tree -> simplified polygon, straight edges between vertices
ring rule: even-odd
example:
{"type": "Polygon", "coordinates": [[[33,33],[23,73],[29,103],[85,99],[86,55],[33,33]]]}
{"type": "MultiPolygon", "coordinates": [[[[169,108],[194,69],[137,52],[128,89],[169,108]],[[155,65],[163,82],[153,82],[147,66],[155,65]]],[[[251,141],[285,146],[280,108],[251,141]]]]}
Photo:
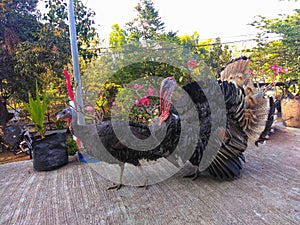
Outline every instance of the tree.
{"type": "Polygon", "coordinates": [[[40,25],[37,20],[36,7],[38,0],[25,0],[21,1],[17,0],[9,0],[7,1],[1,1],[0,10],[0,81],[0,129],[0,133],[2,133],[2,128],[6,127],[6,123],[10,118],[7,109],[7,99],[11,96],[20,96],[20,87],[24,87],[24,80],[20,79],[15,71],[16,61],[15,57],[17,45],[25,40],[34,41],[35,39],[34,33],[39,29],[40,25]]]}
{"type": "MultiPolygon", "coordinates": [[[[10,1],[2,1],[0,11],[1,11],[0,18],[0,76],[1,90],[2,94],[7,95],[12,95],[18,97],[23,93],[18,92],[18,87],[23,86],[22,79],[15,79],[19,77],[15,70],[16,62],[15,56],[17,49],[18,44],[27,40],[27,41],[31,42],[36,40],[34,33],[40,28],[40,24],[37,20],[36,7],[38,0],[26,0],[24,1],[12,0],[10,1]]],[[[29,78],[26,76],[25,80],[29,78]]]]}
{"type": "Polygon", "coordinates": [[[210,48],[208,55],[207,53],[207,57],[204,58],[204,60],[209,67],[210,69],[215,75],[217,77],[219,72],[220,72],[221,67],[225,65],[228,61],[229,62],[232,56],[232,51],[230,50],[228,45],[223,46],[221,43],[221,39],[220,38],[216,38],[215,42],[211,45],[211,50],[210,48]]]}
{"type": "Polygon", "coordinates": [[[159,12],[154,7],[152,0],[140,0],[140,1],[135,8],[138,14],[136,18],[126,24],[126,30],[128,30],[131,39],[136,41],[141,40],[156,40],[159,35],[164,33],[165,28],[164,24],[159,16],[159,12]]]}
{"type": "MultiPolygon", "coordinates": [[[[0,10],[0,79],[1,95],[5,101],[2,108],[6,108],[6,99],[10,96],[17,100],[24,101],[28,100],[28,92],[34,93],[35,89],[35,82],[37,81],[40,89],[47,92],[50,101],[61,97],[61,102],[66,100],[65,80],[63,74],[63,69],[69,66],[71,61],[69,34],[67,19],[68,15],[67,13],[66,0],[61,1],[57,0],[44,0],[47,11],[42,17],[37,10],[37,6],[38,0],[9,0],[5,1],[1,1],[0,10]]],[[[98,36],[93,25],[93,18],[94,12],[84,6],[81,0],[74,0],[79,56],[84,65],[89,62],[98,55],[99,51],[98,46],[99,41],[98,36]]],[[[1,111],[1,115],[7,115],[7,112],[1,111]]]]}
{"type": "Polygon", "coordinates": [[[264,70],[267,76],[269,76],[271,72],[270,67],[272,64],[276,64],[282,67],[286,67],[290,71],[286,74],[279,76],[279,80],[287,83],[294,79],[298,79],[298,83],[299,85],[300,70],[299,66],[300,56],[300,32],[299,34],[300,26],[300,10],[295,10],[294,15],[284,15],[280,18],[273,18],[271,19],[261,16],[255,21],[250,24],[254,26],[260,30],[260,33],[258,35],[259,40],[256,47],[250,50],[252,52],[251,56],[253,60],[252,66],[255,71],[264,70]],[[277,38],[274,40],[268,41],[268,37],[272,34],[276,34],[277,38]]]}

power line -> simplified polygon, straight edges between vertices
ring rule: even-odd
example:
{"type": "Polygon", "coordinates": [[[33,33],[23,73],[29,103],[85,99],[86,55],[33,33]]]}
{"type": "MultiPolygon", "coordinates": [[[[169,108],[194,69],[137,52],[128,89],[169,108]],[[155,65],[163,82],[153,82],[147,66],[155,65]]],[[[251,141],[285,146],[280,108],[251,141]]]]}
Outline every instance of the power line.
{"type": "MultiPolygon", "coordinates": [[[[176,47],[170,47],[167,49],[171,50],[185,47],[190,48],[195,48],[219,45],[228,45],[228,44],[252,42],[262,40],[259,38],[253,38],[249,39],[246,39],[231,41],[217,43],[219,42],[217,42],[205,44],[189,45],[180,46],[176,47]]],[[[114,46],[110,47],[100,47],[96,49],[98,50],[108,50],[113,49],[120,48],[123,46],[114,46]]],[[[269,38],[273,39],[276,38],[282,38],[281,34],[280,36],[265,37],[264,39],[268,39],[269,38]]],[[[107,54],[110,52],[102,52],[99,54],[107,54]]],[[[159,50],[166,50],[166,48],[162,48],[160,49],[156,49],[159,50]]]]}

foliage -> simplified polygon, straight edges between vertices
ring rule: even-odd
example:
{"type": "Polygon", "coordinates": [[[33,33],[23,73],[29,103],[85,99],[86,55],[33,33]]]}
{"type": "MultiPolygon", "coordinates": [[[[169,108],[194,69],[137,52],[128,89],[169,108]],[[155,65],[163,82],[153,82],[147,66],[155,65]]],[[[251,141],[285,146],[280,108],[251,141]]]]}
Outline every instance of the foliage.
{"type": "Polygon", "coordinates": [[[30,119],[35,126],[38,132],[40,133],[42,139],[43,138],[45,137],[44,124],[45,113],[47,108],[47,97],[45,91],[42,95],[42,100],[40,97],[39,88],[38,90],[38,85],[36,82],[36,99],[34,100],[30,93],[28,93],[29,97],[28,96],[29,102],[29,103],[25,105],[26,110],[28,111],[30,115],[30,119]]]}
{"type": "Polygon", "coordinates": [[[137,15],[138,16],[131,21],[127,23],[126,24],[126,30],[128,30],[129,34],[129,40],[139,41],[142,40],[156,40],[159,36],[160,34],[164,33],[164,24],[161,19],[161,18],[158,13],[158,10],[155,9],[152,0],[140,0],[140,1],[135,8],[137,15]]]}
{"type": "Polygon", "coordinates": [[[28,90],[34,92],[34,85],[29,85],[35,82],[29,75],[25,76],[20,76],[18,72],[15,69],[17,62],[15,56],[18,44],[27,41],[32,42],[36,40],[35,33],[39,29],[41,24],[38,21],[38,14],[36,8],[38,1],[36,0],[25,0],[21,1],[17,0],[12,0],[8,1],[1,1],[0,14],[0,85],[2,94],[8,96],[13,96],[22,99],[26,99],[28,90]],[[21,86],[24,91],[25,92],[19,91],[21,86]]]}
{"type": "Polygon", "coordinates": [[[97,115],[100,120],[105,120],[111,117],[111,109],[115,101],[115,98],[118,92],[120,91],[121,87],[122,86],[112,83],[108,83],[103,85],[99,93],[95,108],[97,111],[97,115]]]}
{"type": "MultiPolygon", "coordinates": [[[[95,12],[85,6],[81,0],[74,0],[74,13],[76,25],[77,38],[78,46],[78,50],[79,56],[83,58],[84,61],[89,61],[96,57],[100,50],[96,47],[99,43],[98,35],[94,26],[94,22],[93,17],[95,16],[95,12]]],[[[44,0],[45,4],[45,8],[49,11],[43,16],[43,20],[49,22],[49,25],[54,29],[64,30],[64,33],[60,34],[63,36],[69,38],[69,33],[67,20],[68,16],[67,9],[67,0],[44,0]]]]}
{"type": "MultiPolygon", "coordinates": [[[[112,110],[114,118],[128,120],[128,119],[132,121],[146,124],[153,123],[154,118],[156,118],[159,114],[159,106],[160,104],[159,99],[159,95],[157,86],[158,84],[149,82],[149,80],[145,80],[142,85],[135,83],[127,84],[124,88],[120,90],[116,99],[113,105],[112,110]]],[[[142,81],[142,79],[138,81],[142,81]]]]}
{"type": "Polygon", "coordinates": [[[220,71],[221,67],[231,60],[232,56],[232,51],[230,50],[228,45],[224,45],[224,47],[221,43],[221,39],[219,38],[218,37],[212,45],[212,47],[209,51],[207,55],[208,56],[204,58],[204,60],[209,67],[211,71],[215,74],[215,77],[217,77],[220,71]]]}
{"type": "Polygon", "coordinates": [[[78,150],[79,150],[77,144],[75,140],[71,138],[69,138],[66,143],[66,147],[67,149],[68,155],[72,156],[75,155],[78,150]]]}
{"type": "MultiPolygon", "coordinates": [[[[37,9],[38,0],[27,0],[21,1],[17,0],[1,1],[0,28],[0,79],[2,86],[4,92],[20,100],[27,101],[27,91],[34,93],[34,84],[36,79],[41,87],[49,93],[54,93],[58,96],[65,95],[64,80],[62,70],[70,65],[71,59],[67,8],[66,0],[62,1],[54,0],[44,0],[46,11],[42,17],[37,9]],[[22,87],[23,91],[19,91],[19,87],[22,87]]],[[[99,43],[99,38],[93,26],[93,17],[95,13],[85,7],[81,0],[75,0],[74,3],[75,18],[77,27],[79,55],[83,62],[88,62],[98,55],[99,49],[96,48],[99,43]]],[[[62,97],[60,101],[65,100],[62,97]]]]}
{"type": "Polygon", "coordinates": [[[110,79],[111,82],[119,84],[129,83],[133,80],[143,77],[156,76],[166,77],[164,76],[174,76],[179,82],[183,83],[187,81],[186,62],[190,59],[205,62],[210,70],[217,76],[218,70],[227,62],[231,59],[231,52],[227,46],[223,47],[219,38],[214,42],[210,40],[199,42],[199,35],[196,31],[191,35],[177,36],[175,32],[170,31],[166,32],[163,21],[154,6],[153,1],[149,0],[140,0],[135,8],[137,15],[134,19],[126,24],[124,29],[117,24],[112,25],[112,31],[109,38],[110,50],[107,54],[102,55],[101,58],[105,58],[110,67],[114,62],[118,63],[119,68],[110,79]],[[146,52],[157,47],[157,42],[163,48],[168,49],[154,56],[140,57],[136,57],[140,62],[133,62],[132,58],[128,58],[126,54],[131,51],[139,51],[135,48],[130,49],[130,45],[135,43],[136,41],[142,43],[143,48],[140,51],[146,52]],[[158,61],[162,59],[165,60],[164,63],[158,61]],[[177,62],[183,62],[179,66],[177,62]],[[165,63],[167,61],[170,63],[165,63]]]}
{"type": "Polygon", "coordinates": [[[59,129],[58,130],[66,128],[65,127],[65,123],[66,125],[65,121],[61,120],[55,120],[54,125],[55,123],[55,129],[59,129]]]}
{"type": "Polygon", "coordinates": [[[251,25],[256,27],[261,31],[258,35],[259,40],[256,47],[250,50],[252,59],[252,69],[257,71],[262,70],[266,71],[266,76],[269,77],[273,73],[270,69],[270,66],[273,64],[279,65],[288,69],[289,72],[278,77],[280,81],[285,83],[289,86],[290,82],[291,84],[293,80],[297,80],[299,86],[300,78],[299,62],[300,58],[300,32],[299,34],[300,26],[300,10],[295,10],[294,15],[290,15],[286,16],[284,15],[280,18],[275,18],[271,19],[261,16],[255,21],[251,25]],[[275,40],[267,41],[268,37],[273,34],[277,34],[277,38],[275,40]]]}

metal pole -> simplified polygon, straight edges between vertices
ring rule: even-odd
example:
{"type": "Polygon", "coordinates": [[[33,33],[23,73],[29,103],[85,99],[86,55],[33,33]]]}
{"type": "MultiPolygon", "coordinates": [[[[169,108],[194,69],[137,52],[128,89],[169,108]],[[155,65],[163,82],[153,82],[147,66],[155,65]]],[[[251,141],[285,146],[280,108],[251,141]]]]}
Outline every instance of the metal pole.
{"type": "Polygon", "coordinates": [[[83,112],[82,88],[80,74],[79,62],[78,55],[77,36],[76,29],[74,13],[74,9],[73,0],[69,0],[68,3],[68,9],[69,27],[70,37],[71,51],[72,55],[73,69],[75,84],[75,106],[78,111],[77,112],[78,124],[82,125],[86,124],[85,123],[83,112]]]}

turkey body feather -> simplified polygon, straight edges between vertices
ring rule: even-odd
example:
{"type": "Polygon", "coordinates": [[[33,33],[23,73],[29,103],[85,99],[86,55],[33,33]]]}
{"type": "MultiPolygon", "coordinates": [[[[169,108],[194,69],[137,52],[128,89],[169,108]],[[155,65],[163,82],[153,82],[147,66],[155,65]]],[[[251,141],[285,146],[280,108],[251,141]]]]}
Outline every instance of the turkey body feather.
{"type": "MultiPolygon", "coordinates": [[[[245,96],[243,90],[233,83],[217,81],[210,81],[208,80],[204,85],[203,82],[193,82],[183,87],[183,88],[191,98],[196,107],[199,120],[199,134],[196,147],[192,155],[189,160],[197,169],[195,173],[191,175],[194,179],[204,173],[219,179],[232,179],[238,176],[242,167],[241,159],[244,162],[244,157],[243,152],[246,150],[248,137],[240,126],[238,122],[243,116],[243,110],[245,106],[245,96]],[[220,88],[224,96],[219,96],[224,99],[226,110],[226,120],[224,126],[219,128],[215,131],[211,130],[212,126],[211,125],[212,119],[216,120],[221,119],[217,117],[211,118],[212,114],[211,109],[218,110],[218,106],[211,107],[214,102],[208,102],[205,93],[212,92],[213,95],[215,88],[220,88]],[[213,147],[217,148],[216,153],[209,163],[205,171],[199,171],[199,166],[202,160],[202,157],[205,151],[209,151],[208,144],[210,138],[215,139],[218,144],[213,147]]],[[[186,117],[186,113],[190,112],[190,110],[182,111],[179,106],[180,116],[181,119],[186,117]]],[[[218,125],[223,123],[217,121],[218,125]]],[[[175,105],[180,105],[177,101],[175,105]]]]}
{"type": "MultiPolygon", "coordinates": [[[[153,161],[163,157],[168,157],[174,150],[179,139],[180,131],[178,132],[180,125],[176,125],[179,121],[177,116],[172,115],[165,121],[164,126],[153,126],[156,128],[151,130],[148,126],[143,124],[120,120],[118,121],[105,121],[97,124],[87,125],[78,125],[77,122],[76,113],[72,108],[68,108],[58,113],[57,118],[69,121],[69,128],[74,135],[81,140],[85,149],[87,154],[91,155],[97,159],[112,164],[118,164],[121,168],[120,183],[112,188],[115,188],[119,189],[122,185],[122,177],[125,163],[129,163],[140,168],[141,169],[140,159],[141,160],[153,161]],[[140,140],[145,140],[150,137],[151,133],[155,137],[160,136],[162,132],[166,132],[168,138],[164,138],[158,145],[152,147],[148,144],[142,145],[133,145],[134,148],[128,147],[131,140],[128,140],[126,131],[130,131],[133,135],[135,137],[140,140]],[[129,130],[121,131],[128,127],[129,130]],[[122,132],[116,133],[117,130],[122,132]]],[[[147,179],[146,177],[145,184],[146,186],[147,179]]]]}
{"type": "MultiPolygon", "coordinates": [[[[251,77],[248,73],[249,58],[245,57],[241,57],[231,61],[223,68],[219,79],[215,81],[192,82],[182,87],[193,101],[197,109],[200,123],[200,130],[197,144],[189,161],[198,168],[191,176],[195,178],[202,174],[206,174],[219,179],[233,179],[239,176],[242,168],[242,161],[246,161],[243,153],[247,148],[247,144],[249,140],[255,141],[259,138],[265,127],[270,107],[268,99],[264,98],[263,90],[256,92],[253,87],[251,77]],[[216,99],[221,98],[224,100],[226,109],[226,124],[220,126],[215,130],[211,130],[211,122],[219,118],[210,118],[213,114],[211,109],[218,110],[218,107],[210,107],[217,103],[213,101],[208,102],[205,93],[214,92],[216,87],[220,88],[222,92],[220,96],[216,96],[216,99]],[[213,147],[208,145],[209,139],[215,139],[218,144],[214,146],[216,154],[211,157],[206,168],[200,168],[202,161],[208,159],[203,159],[203,155],[213,147]]],[[[165,83],[171,83],[175,85],[175,79],[169,78],[164,79],[162,86],[170,87],[165,83]]],[[[180,113],[180,119],[188,117],[189,110],[183,113],[176,108],[180,113]]],[[[163,91],[168,92],[168,90],[163,91]]]]}

